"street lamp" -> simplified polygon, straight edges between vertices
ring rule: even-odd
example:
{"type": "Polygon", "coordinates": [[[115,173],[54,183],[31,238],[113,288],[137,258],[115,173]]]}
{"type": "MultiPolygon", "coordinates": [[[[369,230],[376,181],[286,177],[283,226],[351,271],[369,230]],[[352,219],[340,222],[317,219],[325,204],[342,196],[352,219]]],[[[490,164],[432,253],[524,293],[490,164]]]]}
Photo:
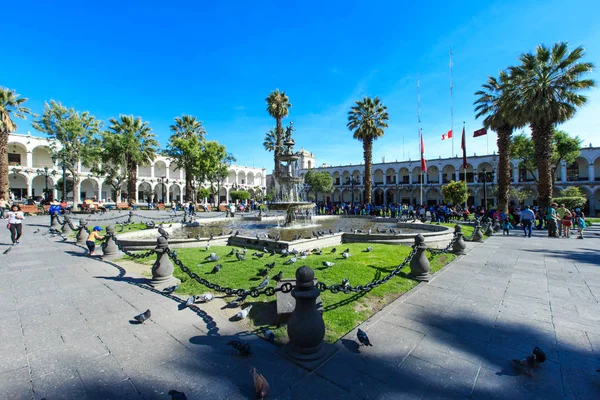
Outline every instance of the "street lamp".
{"type": "Polygon", "coordinates": [[[354,177],[352,177],[352,178],[349,182],[351,186],[352,196],[352,202],[354,205],[354,187],[360,184],[360,181],[354,177]]]}
{"type": "MultiPolygon", "coordinates": [[[[48,180],[49,176],[54,176],[56,172],[54,171],[53,170],[50,174],[48,171],[48,167],[46,166],[45,165],[43,169],[37,169],[36,172],[38,176],[44,176],[45,178],[45,193],[46,197],[49,197],[48,184],[48,180]]],[[[51,200],[47,198],[46,198],[46,200],[51,200]]]]}
{"type": "MultiPolygon", "coordinates": [[[[484,202],[483,206],[487,211],[487,184],[486,186],[487,180],[487,168],[484,167],[482,170],[483,172],[483,202],[484,202]]],[[[492,178],[493,181],[493,176],[494,172],[493,169],[491,172],[492,178]]]]}
{"type": "Polygon", "coordinates": [[[156,179],[161,183],[162,191],[162,199],[163,205],[165,202],[165,183],[169,184],[168,183],[168,178],[167,180],[165,176],[163,176],[156,179]]]}

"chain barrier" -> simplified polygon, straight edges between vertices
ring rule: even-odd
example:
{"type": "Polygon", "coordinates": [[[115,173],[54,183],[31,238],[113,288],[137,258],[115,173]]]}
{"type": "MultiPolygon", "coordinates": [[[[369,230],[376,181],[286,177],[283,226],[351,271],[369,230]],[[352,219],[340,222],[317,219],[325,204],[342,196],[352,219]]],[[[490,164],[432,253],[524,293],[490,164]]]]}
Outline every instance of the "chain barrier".
{"type": "Polygon", "coordinates": [[[430,252],[433,256],[451,252],[452,248],[454,244],[457,240],[458,236],[455,231],[453,235],[453,237],[449,243],[446,247],[442,249],[431,248],[429,247],[425,249],[430,252]]]}
{"type": "MultiPolygon", "coordinates": [[[[171,220],[176,218],[180,216],[177,214],[173,214],[166,217],[152,217],[148,219],[155,220],[171,220]]],[[[133,213],[131,214],[142,218],[148,218],[148,216],[140,215],[142,214],[133,213]]]]}
{"type": "Polygon", "coordinates": [[[120,243],[116,237],[117,236],[107,236],[105,240],[102,245],[104,250],[104,248],[109,240],[112,239],[115,243],[119,250],[128,256],[137,259],[147,258],[155,253],[154,249],[152,249],[144,253],[133,253],[125,249],[125,247],[120,243]]]}

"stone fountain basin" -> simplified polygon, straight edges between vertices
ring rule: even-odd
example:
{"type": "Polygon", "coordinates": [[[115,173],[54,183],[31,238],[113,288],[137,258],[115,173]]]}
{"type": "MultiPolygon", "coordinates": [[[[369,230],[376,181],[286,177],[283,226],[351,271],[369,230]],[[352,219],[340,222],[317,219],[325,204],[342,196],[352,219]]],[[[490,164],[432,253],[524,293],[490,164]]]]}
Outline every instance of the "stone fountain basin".
{"type": "Polygon", "coordinates": [[[277,211],[286,211],[290,209],[297,210],[309,210],[314,209],[315,205],[313,202],[277,202],[273,203],[269,203],[267,206],[268,210],[277,211]]]}
{"type": "MultiPolygon", "coordinates": [[[[121,233],[116,236],[118,241],[129,250],[140,250],[151,249],[155,247],[157,243],[157,239],[160,235],[157,228],[153,229],[147,229],[139,231],[121,233]]],[[[198,240],[194,238],[190,239],[186,238],[169,238],[169,248],[202,248],[206,246],[209,238],[202,238],[198,240]]],[[[228,234],[223,236],[216,236],[210,241],[211,245],[226,246],[229,238],[228,234]]],[[[172,234],[174,230],[183,228],[187,226],[194,226],[195,223],[188,224],[178,223],[173,223],[170,228],[164,227],[162,228],[170,234],[172,234]]]]}

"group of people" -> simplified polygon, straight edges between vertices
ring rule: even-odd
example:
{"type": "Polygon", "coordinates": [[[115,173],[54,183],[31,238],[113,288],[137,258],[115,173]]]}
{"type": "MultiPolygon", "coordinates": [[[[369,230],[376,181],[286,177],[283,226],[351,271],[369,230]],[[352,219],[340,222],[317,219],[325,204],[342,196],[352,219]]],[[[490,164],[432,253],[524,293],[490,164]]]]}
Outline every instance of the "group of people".
{"type": "Polygon", "coordinates": [[[577,228],[579,234],[578,239],[583,239],[583,234],[586,224],[584,213],[578,208],[574,210],[570,210],[562,203],[559,208],[558,203],[552,203],[546,210],[546,221],[549,237],[557,237],[570,238],[572,228],[577,228]]]}

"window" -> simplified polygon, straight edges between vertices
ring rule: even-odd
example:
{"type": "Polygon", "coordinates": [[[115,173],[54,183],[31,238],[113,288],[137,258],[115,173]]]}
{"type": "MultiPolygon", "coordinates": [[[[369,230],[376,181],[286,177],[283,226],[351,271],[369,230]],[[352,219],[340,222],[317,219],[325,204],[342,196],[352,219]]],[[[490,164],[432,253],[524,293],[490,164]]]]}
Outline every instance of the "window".
{"type": "Polygon", "coordinates": [[[579,166],[577,162],[574,162],[574,163],[567,167],[567,181],[579,181],[579,166]]]}
{"type": "Polygon", "coordinates": [[[21,163],[21,155],[19,154],[12,153],[8,153],[8,161],[9,165],[20,165],[21,163]]]}

